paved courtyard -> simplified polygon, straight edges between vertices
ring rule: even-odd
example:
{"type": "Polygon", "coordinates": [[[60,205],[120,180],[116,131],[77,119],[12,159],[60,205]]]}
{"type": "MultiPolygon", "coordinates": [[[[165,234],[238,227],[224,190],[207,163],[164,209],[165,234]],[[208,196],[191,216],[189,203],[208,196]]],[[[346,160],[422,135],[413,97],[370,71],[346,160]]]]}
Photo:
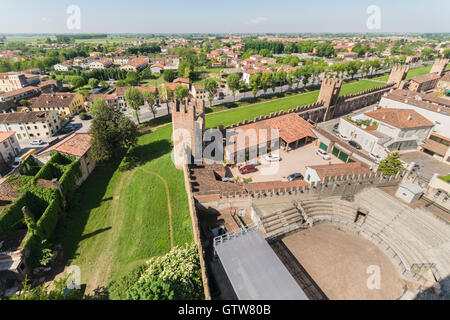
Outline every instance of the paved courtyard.
{"type": "Polygon", "coordinates": [[[414,162],[420,165],[419,173],[423,178],[427,179],[431,179],[436,172],[440,175],[446,175],[450,173],[450,166],[442,162],[423,152],[417,151],[411,152],[406,152],[402,154],[401,159],[407,163],[414,162]]]}
{"type": "Polygon", "coordinates": [[[338,163],[343,163],[338,158],[330,154],[331,160],[327,161],[322,159],[316,152],[318,148],[317,142],[312,143],[288,152],[280,150],[279,154],[282,160],[278,163],[267,163],[263,156],[258,159],[261,165],[257,166],[257,172],[243,175],[239,172],[237,165],[231,169],[233,177],[239,177],[247,179],[251,178],[253,183],[254,182],[277,181],[286,180],[288,176],[294,173],[300,173],[304,175],[306,170],[306,166],[317,165],[323,165],[331,163],[333,164],[338,163]]]}

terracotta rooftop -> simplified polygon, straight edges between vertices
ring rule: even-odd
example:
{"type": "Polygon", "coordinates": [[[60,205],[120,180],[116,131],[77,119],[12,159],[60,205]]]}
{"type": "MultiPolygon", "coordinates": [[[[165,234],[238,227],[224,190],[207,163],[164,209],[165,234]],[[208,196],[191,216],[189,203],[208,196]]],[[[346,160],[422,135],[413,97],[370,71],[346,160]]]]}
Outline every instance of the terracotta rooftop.
{"type": "Polygon", "coordinates": [[[419,83],[424,83],[430,81],[435,80],[440,78],[440,75],[437,73],[428,73],[430,74],[421,75],[413,78],[410,80],[419,83]]]}
{"type": "Polygon", "coordinates": [[[343,163],[324,165],[311,166],[307,166],[307,168],[310,168],[316,171],[322,181],[324,177],[345,175],[354,174],[368,174],[372,172],[372,171],[363,166],[360,162],[355,162],[351,163],[343,163]]]}
{"type": "Polygon", "coordinates": [[[413,110],[403,109],[385,108],[381,108],[376,110],[364,113],[368,116],[377,120],[394,126],[398,128],[408,128],[429,127],[433,127],[434,123],[429,120],[413,110]]]}
{"type": "Polygon", "coordinates": [[[191,181],[191,185],[194,193],[199,193],[218,192],[238,192],[243,191],[243,187],[234,183],[226,182],[222,182],[220,178],[226,177],[226,169],[223,165],[219,164],[212,165],[208,165],[198,166],[191,169],[191,173],[190,177],[191,181]]]}
{"type": "MultiPolygon", "coordinates": [[[[227,134],[234,131],[236,135],[249,134],[249,130],[254,130],[257,135],[257,143],[260,144],[271,141],[271,129],[278,129],[279,135],[280,138],[287,143],[291,143],[302,139],[306,137],[317,138],[315,134],[311,131],[312,125],[301,117],[294,113],[290,113],[281,116],[259,121],[233,128],[227,130],[227,134]]],[[[250,142],[246,138],[246,147],[248,148],[250,142]]]]}
{"type": "Polygon", "coordinates": [[[395,90],[387,94],[386,98],[411,105],[428,110],[444,114],[449,114],[450,108],[450,101],[446,99],[435,97],[429,94],[419,93],[407,90],[395,90]]]}
{"type": "Polygon", "coordinates": [[[69,107],[73,100],[78,94],[70,93],[52,93],[48,94],[42,94],[38,97],[31,99],[30,101],[33,107],[69,107]]]}
{"type": "Polygon", "coordinates": [[[119,96],[124,96],[127,89],[134,88],[135,88],[139,89],[141,93],[145,91],[150,90],[154,93],[157,93],[157,88],[155,87],[150,87],[134,86],[130,86],[128,87],[117,87],[116,90],[116,95],[119,96]]]}
{"type": "Polygon", "coordinates": [[[16,112],[6,113],[0,114],[0,123],[9,123],[30,122],[41,122],[46,120],[50,112],[46,111],[36,111],[34,112],[16,112]]]}
{"type": "Polygon", "coordinates": [[[6,132],[0,132],[0,142],[2,142],[7,139],[15,135],[16,132],[14,131],[10,131],[6,132]]]}
{"type": "Polygon", "coordinates": [[[87,153],[90,148],[91,144],[90,145],[91,138],[90,134],[86,133],[74,133],[61,141],[50,147],[37,154],[39,156],[46,154],[52,151],[56,151],[78,157],[82,157],[86,153],[87,153]]]}

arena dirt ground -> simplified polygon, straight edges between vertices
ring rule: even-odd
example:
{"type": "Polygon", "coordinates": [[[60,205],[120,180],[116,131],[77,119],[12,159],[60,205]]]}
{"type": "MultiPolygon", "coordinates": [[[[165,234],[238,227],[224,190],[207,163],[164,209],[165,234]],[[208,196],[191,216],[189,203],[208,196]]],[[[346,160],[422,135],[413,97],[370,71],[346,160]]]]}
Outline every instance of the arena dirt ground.
{"type": "Polygon", "coordinates": [[[329,299],[351,300],[356,299],[366,300],[395,299],[401,296],[406,282],[402,279],[387,255],[369,241],[345,229],[328,224],[319,224],[310,229],[293,234],[283,239],[284,243],[329,299]],[[369,289],[367,285],[368,280],[374,273],[368,273],[368,266],[379,266],[380,274],[380,289],[369,289]]]}

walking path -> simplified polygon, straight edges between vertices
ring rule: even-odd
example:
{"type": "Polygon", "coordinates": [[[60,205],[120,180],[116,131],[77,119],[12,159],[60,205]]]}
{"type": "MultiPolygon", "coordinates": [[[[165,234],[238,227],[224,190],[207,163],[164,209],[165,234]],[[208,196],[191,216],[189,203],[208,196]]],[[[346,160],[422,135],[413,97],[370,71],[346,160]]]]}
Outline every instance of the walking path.
{"type": "Polygon", "coordinates": [[[169,222],[170,241],[171,245],[171,249],[173,249],[174,245],[173,244],[173,237],[172,218],[172,214],[170,196],[169,189],[166,181],[163,177],[156,173],[147,169],[143,169],[145,172],[153,175],[159,178],[163,183],[165,188],[167,199],[168,204],[169,222]]]}

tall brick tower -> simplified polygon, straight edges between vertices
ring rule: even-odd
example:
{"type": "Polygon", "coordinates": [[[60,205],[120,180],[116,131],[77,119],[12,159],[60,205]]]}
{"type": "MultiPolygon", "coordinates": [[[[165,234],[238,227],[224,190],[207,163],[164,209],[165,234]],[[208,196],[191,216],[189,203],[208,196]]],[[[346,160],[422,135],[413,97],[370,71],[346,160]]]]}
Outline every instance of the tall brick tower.
{"type": "Polygon", "coordinates": [[[186,99],[181,102],[177,100],[173,101],[172,114],[172,118],[174,153],[174,159],[175,166],[181,170],[186,162],[186,160],[191,163],[201,162],[203,146],[202,139],[205,126],[205,106],[203,100],[194,100],[186,99]]]}
{"type": "Polygon", "coordinates": [[[409,70],[409,66],[407,66],[397,65],[392,68],[387,84],[394,84],[397,89],[401,83],[406,77],[409,70]]]}
{"type": "Polygon", "coordinates": [[[342,80],[334,79],[323,79],[319,95],[318,100],[317,102],[321,103],[324,107],[329,107],[333,105],[337,102],[342,84],[342,80]]]}
{"type": "Polygon", "coordinates": [[[435,61],[430,72],[431,73],[438,73],[441,77],[443,73],[444,72],[449,61],[449,59],[441,59],[435,61]]]}

